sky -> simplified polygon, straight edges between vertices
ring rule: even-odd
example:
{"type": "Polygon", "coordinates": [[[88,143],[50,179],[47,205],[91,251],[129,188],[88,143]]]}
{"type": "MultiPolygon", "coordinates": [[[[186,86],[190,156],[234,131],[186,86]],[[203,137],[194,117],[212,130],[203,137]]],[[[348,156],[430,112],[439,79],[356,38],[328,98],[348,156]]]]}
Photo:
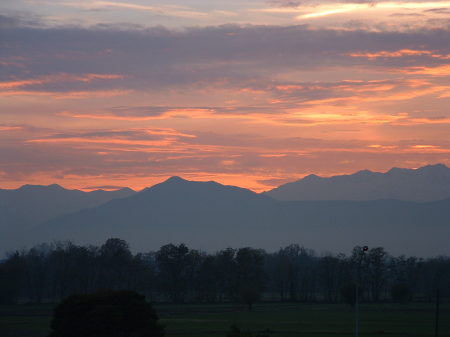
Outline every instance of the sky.
{"type": "Polygon", "coordinates": [[[386,171],[392,167],[414,168],[435,163],[450,164],[450,1],[282,0],[184,0],[172,1],[2,0],[0,4],[0,188],[16,188],[24,184],[60,184],[65,187],[89,190],[100,188],[111,189],[127,186],[138,190],[177,175],[192,180],[212,180],[261,192],[312,173],[323,176],[352,173],[363,169],[386,171]]]}

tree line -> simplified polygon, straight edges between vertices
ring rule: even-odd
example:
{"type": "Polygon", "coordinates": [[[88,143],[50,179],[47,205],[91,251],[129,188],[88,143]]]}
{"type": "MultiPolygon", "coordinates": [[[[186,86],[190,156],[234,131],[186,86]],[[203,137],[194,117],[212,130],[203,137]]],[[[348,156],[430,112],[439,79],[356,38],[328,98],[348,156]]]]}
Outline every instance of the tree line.
{"type": "Polygon", "coordinates": [[[212,254],[189,248],[185,245],[166,244],[157,251],[133,254],[124,240],[112,237],[100,246],[83,246],[68,242],[60,242],[36,246],[26,251],[10,253],[7,258],[0,262],[0,303],[31,303],[56,302],[72,294],[86,294],[105,289],[115,290],[122,289],[133,290],[145,295],[151,301],[169,301],[174,303],[197,302],[213,303],[218,302],[243,302],[251,309],[253,303],[260,300],[268,301],[317,302],[333,303],[354,301],[356,282],[359,286],[360,298],[367,302],[393,301],[397,302],[418,301],[432,301],[438,290],[443,298],[450,297],[450,257],[444,256],[424,259],[416,257],[392,256],[381,247],[375,247],[362,254],[361,247],[355,247],[349,255],[339,254],[318,255],[312,250],[293,244],[271,253],[264,250],[247,247],[238,249],[228,248],[212,254]]]}

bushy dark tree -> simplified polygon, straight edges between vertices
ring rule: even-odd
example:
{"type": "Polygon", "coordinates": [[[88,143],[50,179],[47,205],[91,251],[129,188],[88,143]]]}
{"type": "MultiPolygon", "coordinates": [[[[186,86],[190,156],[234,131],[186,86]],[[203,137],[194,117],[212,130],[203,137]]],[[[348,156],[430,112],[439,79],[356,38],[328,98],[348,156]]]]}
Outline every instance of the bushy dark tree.
{"type": "Polygon", "coordinates": [[[157,337],[164,336],[163,328],[158,323],[158,316],[150,304],[145,301],[145,297],[132,291],[106,291],[85,295],[73,295],[62,301],[55,309],[54,315],[51,325],[52,331],[48,337],[157,337]]]}

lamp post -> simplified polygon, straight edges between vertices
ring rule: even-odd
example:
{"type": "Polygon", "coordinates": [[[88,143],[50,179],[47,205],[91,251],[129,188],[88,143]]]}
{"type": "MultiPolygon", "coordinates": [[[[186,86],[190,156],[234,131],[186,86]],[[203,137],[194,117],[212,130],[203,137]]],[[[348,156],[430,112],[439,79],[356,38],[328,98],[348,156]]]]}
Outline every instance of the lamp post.
{"type": "Polygon", "coordinates": [[[361,248],[360,246],[359,249],[358,256],[356,273],[355,292],[355,337],[359,337],[359,291],[360,275],[361,263],[364,255],[368,250],[368,246],[364,246],[361,248]]]}

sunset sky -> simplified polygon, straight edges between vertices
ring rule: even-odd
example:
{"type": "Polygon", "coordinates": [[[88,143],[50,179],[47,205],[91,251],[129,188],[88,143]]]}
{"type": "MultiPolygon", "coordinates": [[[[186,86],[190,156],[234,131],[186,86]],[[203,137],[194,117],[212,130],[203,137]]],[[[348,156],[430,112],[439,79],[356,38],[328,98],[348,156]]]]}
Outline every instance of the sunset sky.
{"type": "Polygon", "coordinates": [[[0,6],[0,188],[15,188],[25,184],[60,184],[65,187],[83,189],[130,187],[138,190],[176,175],[192,180],[211,180],[262,191],[313,173],[324,176],[349,173],[364,169],[385,171],[394,166],[412,168],[435,163],[450,165],[450,1],[280,0],[186,0],[164,1],[2,0],[0,6]]]}

